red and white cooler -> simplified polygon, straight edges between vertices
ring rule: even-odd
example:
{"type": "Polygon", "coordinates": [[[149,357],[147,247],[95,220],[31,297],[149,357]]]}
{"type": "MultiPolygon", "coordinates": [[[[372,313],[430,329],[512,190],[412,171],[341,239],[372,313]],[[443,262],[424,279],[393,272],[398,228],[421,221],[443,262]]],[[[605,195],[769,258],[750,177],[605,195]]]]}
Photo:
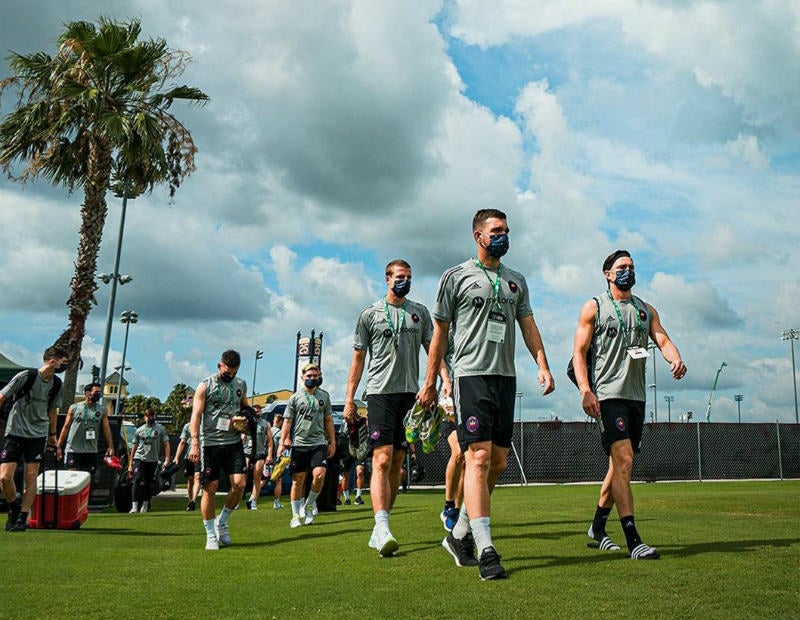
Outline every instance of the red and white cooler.
{"type": "Polygon", "coordinates": [[[79,529],[88,517],[88,508],[91,476],[88,472],[78,471],[62,471],[48,470],[37,477],[36,488],[37,492],[28,521],[29,528],[40,529],[79,529]]]}

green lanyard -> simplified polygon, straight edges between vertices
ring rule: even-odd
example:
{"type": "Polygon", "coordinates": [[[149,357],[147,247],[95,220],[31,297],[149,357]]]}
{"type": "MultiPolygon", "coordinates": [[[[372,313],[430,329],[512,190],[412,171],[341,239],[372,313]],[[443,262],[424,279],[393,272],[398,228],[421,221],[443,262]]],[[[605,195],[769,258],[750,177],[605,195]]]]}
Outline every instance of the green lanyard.
{"type": "MultiPolygon", "coordinates": [[[[619,307],[617,303],[613,298],[610,291],[606,291],[615,308],[622,331],[629,337],[629,344],[633,345],[632,339],[630,336],[631,330],[627,328],[624,321],[619,307]]],[[[637,333],[643,332],[643,324],[640,317],[639,310],[632,296],[630,301],[635,309],[636,320],[637,322],[636,329],[637,333]]]]}
{"type": "Polygon", "coordinates": [[[308,413],[311,414],[313,413],[316,400],[313,395],[308,393],[309,392],[304,392],[304,396],[308,407],[308,413]]]}
{"type": "MultiPolygon", "coordinates": [[[[88,410],[88,406],[85,402],[84,404],[83,413],[83,420],[84,428],[88,429],[89,428],[89,424],[92,420],[94,416],[90,416],[88,410]]],[[[94,426],[93,423],[92,426],[94,426]]]]}
{"type": "Polygon", "coordinates": [[[473,258],[475,262],[485,274],[493,290],[493,298],[496,307],[500,308],[499,297],[501,281],[501,274],[502,264],[498,264],[496,280],[493,282],[486,269],[478,258],[477,257],[473,258]]]}
{"type": "Polygon", "coordinates": [[[217,395],[220,405],[226,404],[231,406],[235,406],[234,391],[232,385],[232,381],[230,387],[226,388],[229,393],[229,397],[227,402],[223,401],[221,393],[221,385],[219,381],[217,383],[217,395]]]}
{"type": "Polygon", "coordinates": [[[393,336],[395,349],[399,344],[399,337],[400,331],[405,322],[405,304],[401,307],[400,320],[396,329],[394,325],[390,314],[388,301],[384,297],[384,306],[385,314],[393,336]]]}

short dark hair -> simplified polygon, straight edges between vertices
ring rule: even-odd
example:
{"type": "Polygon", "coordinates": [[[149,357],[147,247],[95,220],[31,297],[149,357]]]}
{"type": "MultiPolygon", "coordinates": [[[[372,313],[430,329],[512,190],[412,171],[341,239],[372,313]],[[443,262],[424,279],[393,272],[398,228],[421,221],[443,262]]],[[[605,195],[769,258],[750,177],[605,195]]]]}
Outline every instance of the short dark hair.
{"type": "Polygon", "coordinates": [[[493,218],[507,220],[507,217],[505,213],[497,209],[482,209],[477,211],[473,219],[473,231],[477,231],[488,219],[493,218]]]}
{"type": "Polygon", "coordinates": [[[614,263],[621,257],[626,257],[631,258],[629,251],[622,249],[618,249],[612,253],[604,260],[602,268],[603,272],[610,270],[614,263]]]}
{"type": "Polygon", "coordinates": [[[49,347],[44,351],[43,356],[43,361],[47,361],[51,359],[56,359],[64,357],[69,357],[68,353],[64,347],[59,345],[54,345],[49,347]]]}
{"type": "Polygon", "coordinates": [[[402,259],[395,259],[386,264],[385,275],[388,276],[392,275],[393,267],[397,266],[408,269],[411,269],[411,265],[406,261],[402,259]]]}
{"type": "Polygon", "coordinates": [[[91,382],[86,384],[85,384],[83,389],[85,393],[91,392],[95,387],[102,388],[102,384],[95,382],[91,382]]]}
{"type": "Polygon", "coordinates": [[[238,368],[241,364],[241,359],[240,355],[237,351],[233,350],[227,350],[222,353],[221,362],[228,366],[232,368],[238,368]]]}
{"type": "Polygon", "coordinates": [[[149,407],[145,409],[144,416],[148,416],[151,415],[155,417],[156,413],[154,409],[151,407],[149,407]]]}

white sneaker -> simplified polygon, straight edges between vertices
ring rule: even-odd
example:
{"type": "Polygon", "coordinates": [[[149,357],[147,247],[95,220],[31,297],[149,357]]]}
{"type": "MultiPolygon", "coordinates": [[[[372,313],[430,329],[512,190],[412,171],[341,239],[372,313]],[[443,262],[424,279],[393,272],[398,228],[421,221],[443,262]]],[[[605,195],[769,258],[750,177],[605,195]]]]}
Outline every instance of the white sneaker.
{"type": "Polygon", "coordinates": [[[128,513],[129,514],[135,514],[139,512],[139,509],[137,508],[131,508],[128,513]]]}
{"type": "Polygon", "coordinates": [[[206,544],[205,546],[205,550],[219,550],[219,543],[217,538],[213,537],[207,536],[206,544]]]}
{"type": "Polygon", "coordinates": [[[223,524],[219,522],[219,517],[216,517],[214,524],[216,533],[219,545],[224,546],[228,546],[231,544],[231,540],[229,532],[229,527],[227,523],[223,524]]]}
{"type": "Polygon", "coordinates": [[[299,515],[300,519],[303,519],[303,521],[306,517],[305,505],[304,505],[300,507],[299,515]]]}
{"type": "Polygon", "coordinates": [[[283,506],[279,500],[274,500],[273,507],[273,509],[282,509],[283,507],[283,506]]]}
{"type": "Polygon", "coordinates": [[[147,513],[149,510],[149,502],[144,502],[141,507],[140,510],[141,513],[147,513]]]}
{"type": "Polygon", "coordinates": [[[250,500],[250,510],[256,510],[258,509],[256,500],[250,500]]]}
{"type": "Polygon", "coordinates": [[[374,528],[368,542],[368,547],[375,549],[377,549],[378,545],[376,539],[376,534],[374,528]]]}
{"type": "Polygon", "coordinates": [[[399,548],[399,543],[394,537],[388,529],[384,529],[375,533],[375,539],[376,547],[381,557],[394,556],[399,548]]]}
{"type": "Polygon", "coordinates": [[[302,522],[300,516],[298,515],[294,515],[291,520],[289,526],[293,529],[302,526],[302,522]]]}
{"type": "Polygon", "coordinates": [[[311,513],[313,517],[316,517],[317,516],[319,512],[315,501],[315,503],[311,505],[311,513]]]}
{"type": "Polygon", "coordinates": [[[309,525],[313,524],[315,516],[313,510],[308,510],[305,517],[304,522],[305,525],[309,525]]]}

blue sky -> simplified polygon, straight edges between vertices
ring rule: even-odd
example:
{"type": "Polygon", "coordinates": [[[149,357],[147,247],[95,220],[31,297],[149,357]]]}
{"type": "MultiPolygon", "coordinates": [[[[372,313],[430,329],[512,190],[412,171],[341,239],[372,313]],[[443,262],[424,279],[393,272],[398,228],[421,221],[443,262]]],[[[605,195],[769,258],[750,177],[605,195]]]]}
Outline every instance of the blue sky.
{"type": "MultiPolygon", "coordinates": [[[[178,109],[199,146],[197,169],[170,205],[164,188],[129,204],[121,269],[135,280],[118,291],[116,312],[135,308],[141,321],[131,329],[127,359],[132,392],[165,396],[177,381],[193,385],[214,370],[220,351],[233,346],[243,354],[242,376],[251,384],[255,349],[266,351],[258,367],[257,391],[290,387],[295,332],[325,331],[324,373],[334,399],[343,398],[355,319],[362,308],[383,294],[383,265],[402,256],[414,266],[412,298],[430,305],[440,273],[473,253],[468,223],[477,208],[494,207],[507,211],[512,232],[507,264],[525,273],[558,390],[548,398],[539,394],[534,363],[524,350],[516,352],[525,419],[583,419],[576,392],[564,375],[580,304],[603,290],[601,259],[618,247],[630,248],[638,267],[636,293],[656,307],[690,370],[685,380],[673,382],[662,359],[656,360],[659,420],[666,419],[665,394],[673,395],[672,420],[689,410],[703,413],[716,370],[726,360],[712,410],[712,421],[736,420],[735,393],[743,394],[742,417],[748,421],[794,421],[790,348],[780,332],[800,326],[797,234],[800,157],[800,10],[795,2],[739,0],[697,3],[661,0],[563,1],[384,1],[241,2],[230,12],[209,1],[168,3],[72,0],[56,3],[34,0],[7,10],[0,26],[2,48],[23,52],[52,49],[63,21],[139,15],[145,33],[192,53],[194,61],[183,78],[211,96],[208,107],[178,109]]],[[[4,179],[0,181],[0,350],[22,364],[32,364],[65,326],[67,290],[77,241],[79,198],[39,182],[23,187],[4,179]]],[[[86,367],[99,362],[108,298],[101,285],[83,344],[86,367]]],[[[99,271],[112,271],[120,205],[111,197],[99,271]]],[[[111,343],[111,365],[120,363],[124,329],[117,320],[111,343]]],[[[6,114],[13,98],[0,101],[6,114]]]]}

